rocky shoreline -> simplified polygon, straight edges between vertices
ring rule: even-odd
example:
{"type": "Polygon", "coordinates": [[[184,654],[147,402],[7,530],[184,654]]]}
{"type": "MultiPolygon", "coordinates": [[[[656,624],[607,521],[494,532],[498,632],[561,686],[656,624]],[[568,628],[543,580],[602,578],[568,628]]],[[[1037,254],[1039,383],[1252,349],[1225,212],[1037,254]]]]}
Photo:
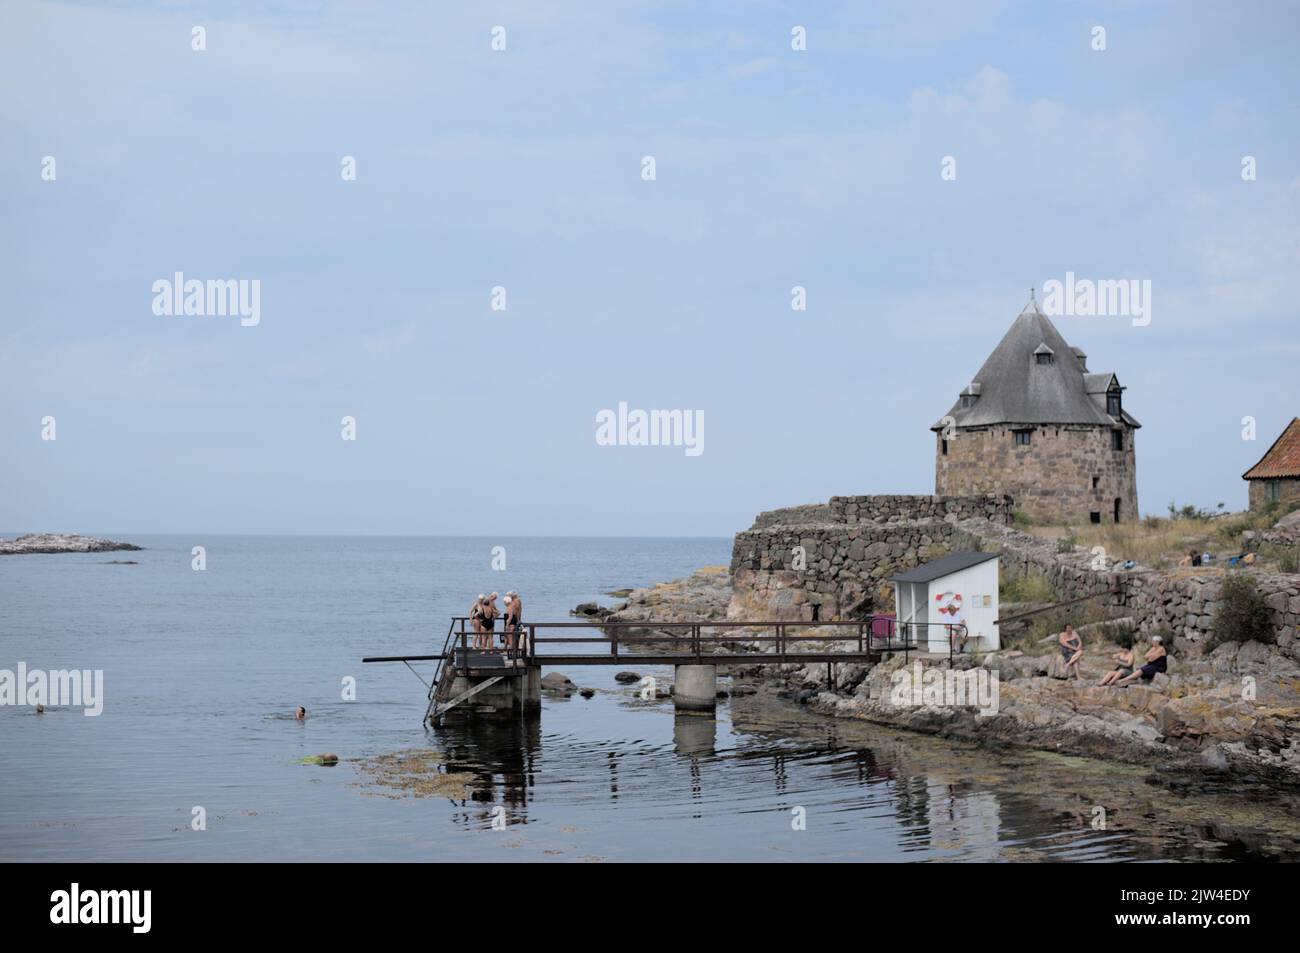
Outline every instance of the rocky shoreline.
{"type": "MultiPolygon", "coordinates": [[[[1121,688],[1099,688],[1095,683],[1115,664],[1108,659],[1117,648],[1098,630],[1084,633],[1086,650],[1081,680],[1066,682],[1054,677],[1055,647],[1047,645],[1030,652],[1013,649],[959,658],[953,670],[961,677],[996,679],[998,688],[995,710],[927,703],[918,697],[899,704],[898,684],[918,677],[938,682],[949,671],[947,659],[915,653],[895,656],[873,666],[847,664],[837,667],[832,685],[824,665],[737,665],[730,674],[745,681],[763,683],[814,712],[972,742],[983,746],[1029,748],[1202,776],[1221,775],[1300,785],[1300,664],[1276,647],[1253,642],[1223,644],[1210,651],[1181,639],[1171,658],[1169,674],[1121,688]]],[[[644,623],[647,635],[658,623],[692,619],[725,620],[732,595],[727,573],[713,569],[698,571],[688,578],[632,591],[625,604],[586,617],[602,620],[644,623]]],[[[771,647],[754,644],[755,653],[771,647]]]]}
{"type": "Polygon", "coordinates": [[[143,548],[133,544],[76,534],[25,534],[11,540],[0,539],[0,555],[83,553],[97,553],[117,551],[138,551],[143,548]]]}

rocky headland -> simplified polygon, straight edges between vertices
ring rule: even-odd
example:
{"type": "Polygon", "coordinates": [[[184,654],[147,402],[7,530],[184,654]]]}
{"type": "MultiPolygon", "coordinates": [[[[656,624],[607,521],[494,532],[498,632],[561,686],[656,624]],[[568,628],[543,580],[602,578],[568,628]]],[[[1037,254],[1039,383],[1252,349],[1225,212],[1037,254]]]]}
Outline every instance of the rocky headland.
{"type": "MultiPolygon", "coordinates": [[[[632,591],[626,603],[589,618],[643,624],[647,634],[659,623],[692,620],[779,619],[810,622],[803,635],[825,634],[827,650],[835,651],[834,631],[815,627],[810,606],[821,605],[824,618],[837,618],[869,599],[879,612],[893,608],[885,585],[888,575],[961,547],[1000,552],[1005,576],[1039,578],[1054,589],[1053,601],[1094,593],[1097,617],[1076,619],[1087,649],[1078,680],[1062,681],[1054,642],[1009,632],[1000,651],[958,656],[951,670],[947,656],[893,655],[872,666],[850,663],[837,666],[830,682],[826,665],[738,665],[729,673],[743,682],[761,683],[814,712],[998,747],[1015,746],[1102,759],[1190,775],[1220,775],[1300,785],[1300,641],[1296,637],[1300,574],[1249,572],[1267,602],[1275,641],[1214,641],[1222,573],[1096,568],[1087,550],[1058,546],[1014,529],[981,501],[960,505],[928,497],[925,506],[895,498],[849,498],[760,515],[754,526],[737,535],[730,572],[704,569],[683,580],[632,591]],[[1134,643],[1139,655],[1157,631],[1170,645],[1168,673],[1122,687],[1097,687],[1121,641],[1134,643]],[[943,705],[922,693],[897,691],[911,679],[937,683],[959,677],[997,681],[996,705],[943,705]],[[802,572],[781,563],[795,546],[809,555],[802,572]],[[850,507],[871,512],[862,519],[850,507]]],[[[714,630],[742,640],[746,630],[714,630]]],[[[751,643],[750,651],[772,651],[771,644],[751,643]]],[[[1009,599],[1003,601],[1004,616],[1017,611],[1009,599]]]]}
{"type": "Polygon", "coordinates": [[[76,534],[50,534],[24,534],[12,540],[0,539],[0,555],[80,553],[96,553],[118,551],[138,551],[143,548],[133,544],[76,534]]]}

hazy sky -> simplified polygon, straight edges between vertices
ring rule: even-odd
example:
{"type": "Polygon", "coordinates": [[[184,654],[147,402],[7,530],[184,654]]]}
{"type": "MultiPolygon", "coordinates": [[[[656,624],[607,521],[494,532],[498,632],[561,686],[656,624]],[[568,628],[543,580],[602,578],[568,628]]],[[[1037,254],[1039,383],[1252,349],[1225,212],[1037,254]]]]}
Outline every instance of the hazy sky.
{"type": "Polygon", "coordinates": [[[854,493],[933,491],[933,422],[945,413],[1037,285],[1066,274],[1152,281],[1152,320],[1061,317],[1056,324],[1095,369],[1117,372],[1136,418],[1139,506],[1245,504],[1244,473],[1300,408],[1300,104],[1297,6],[1286,3],[447,3],[3,3],[0,11],[0,529],[7,531],[730,535],[763,509],[854,493]],[[596,413],[619,405],[703,411],[705,450],[596,445],[596,413]],[[191,278],[260,280],[261,320],[154,315],[152,284],[179,271],[191,278]],[[792,286],[807,287],[807,311],[791,310],[792,286]],[[356,417],[357,440],[341,440],[341,417],[356,417]],[[1241,439],[1244,416],[1258,419],[1259,440],[1241,439]],[[507,288],[507,310],[490,309],[493,286],[507,288]],[[1242,157],[1256,157],[1257,181],[1242,181],[1242,157]],[[790,49],[794,26],[806,27],[807,51],[790,49]],[[206,51],[191,49],[193,26],[206,27],[206,51]],[[56,417],[56,441],[41,440],[43,417],[56,417]],[[943,156],[956,158],[956,180],[940,178],[943,156]],[[342,179],[342,157],[356,157],[356,181],[342,179]],[[1091,49],[1095,25],[1106,27],[1106,51],[1091,49]],[[506,51],[490,48],[496,25],[505,27],[506,51]],[[656,180],[642,180],[645,155],[656,158],[656,180]],[[55,157],[56,179],[42,180],[43,157],[55,157]]]}

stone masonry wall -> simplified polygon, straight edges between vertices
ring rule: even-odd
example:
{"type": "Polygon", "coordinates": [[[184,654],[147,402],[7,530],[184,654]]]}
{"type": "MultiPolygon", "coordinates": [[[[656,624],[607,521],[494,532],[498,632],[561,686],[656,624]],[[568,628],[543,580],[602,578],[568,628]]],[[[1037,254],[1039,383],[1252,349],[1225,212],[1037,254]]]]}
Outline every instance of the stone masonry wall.
{"type": "Polygon", "coordinates": [[[1091,522],[1094,512],[1100,522],[1114,523],[1114,500],[1120,499],[1120,523],[1138,519],[1135,467],[1134,430],[1124,431],[1124,451],[1111,449],[1111,429],[1103,427],[1038,426],[1031,431],[1029,446],[1017,445],[1012,426],[955,430],[946,440],[941,432],[936,437],[936,493],[957,496],[1006,493],[1015,499],[1017,508],[1036,521],[1064,525],[1081,525],[1091,522]]]}
{"type": "MultiPolygon", "coordinates": [[[[1267,484],[1272,481],[1258,479],[1247,481],[1249,506],[1250,510],[1262,510],[1270,503],[1267,484]]],[[[1283,479],[1276,481],[1279,485],[1279,502],[1289,502],[1300,498],[1300,479],[1283,479]]]]}
{"type": "Polygon", "coordinates": [[[1165,629],[1193,643],[1206,641],[1211,632],[1220,584],[1226,572],[1239,571],[1249,575],[1269,604],[1279,646],[1289,655],[1300,654],[1296,638],[1300,623],[1300,574],[1273,573],[1251,569],[1229,570],[1222,567],[1160,571],[1139,568],[1131,571],[1092,568],[1092,555],[1079,547],[1069,554],[1057,553],[1055,543],[987,521],[969,521],[958,527],[953,539],[957,546],[999,552],[1003,558],[1001,571],[1026,573],[1046,579],[1061,600],[1106,592],[1103,604],[1132,619],[1143,630],[1165,629]]]}
{"type": "MultiPolygon", "coordinates": [[[[879,504],[848,497],[834,498],[827,511],[815,510],[818,521],[800,525],[792,514],[805,508],[784,511],[786,523],[760,521],[735,537],[731,567],[733,593],[728,615],[734,619],[820,621],[894,610],[890,576],[961,548],[1000,553],[1002,575],[1027,574],[1045,578],[1062,601],[1085,595],[1102,595],[1101,603],[1116,617],[1130,616],[1142,630],[1164,629],[1193,643],[1205,641],[1211,630],[1224,568],[1161,571],[1094,569],[1092,555],[1082,549],[1060,554],[1054,542],[1012,529],[1003,519],[969,518],[860,520],[856,522],[830,522],[820,519],[837,508],[836,500],[855,500],[854,504],[839,504],[846,516],[854,505],[859,511],[899,514],[912,511],[897,501],[922,498],[879,498],[879,504]],[[796,568],[801,552],[805,568],[796,568]]],[[[1269,573],[1246,568],[1269,604],[1281,651],[1300,658],[1300,574],[1269,573]]]]}
{"type": "Polygon", "coordinates": [[[871,611],[888,611],[893,605],[892,587],[887,576],[948,553],[953,547],[954,524],[959,520],[977,518],[996,524],[1009,524],[1014,501],[1003,495],[948,497],[921,495],[835,496],[826,504],[811,504],[760,513],[751,529],[735,536],[731,566],[734,593],[730,617],[808,621],[828,620],[871,611]]]}
{"type": "Polygon", "coordinates": [[[893,609],[893,594],[887,576],[946,554],[953,548],[954,523],[932,520],[907,522],[776,526],[742,532],[735,537],[731,567],[733,594],[728,616],[734,620],[826,621],[893,609]],[[806,568],[797,568],[801,553],[806,568]]]}
{"type": "Polygon", "coordinates": [[[851,523],[867,521],[881,522],[926,519],[942,519],[950,515],[960,518],[982,517],[1009,524],[1014,506],[1013,499],[1000,494],[960,497],[894,494],[869,496],[865,495],[832,497],[828,503],[809,504],[762,512],[756,518],[751,530],[783,525],[807,525],[823,523],[851,523]]]}

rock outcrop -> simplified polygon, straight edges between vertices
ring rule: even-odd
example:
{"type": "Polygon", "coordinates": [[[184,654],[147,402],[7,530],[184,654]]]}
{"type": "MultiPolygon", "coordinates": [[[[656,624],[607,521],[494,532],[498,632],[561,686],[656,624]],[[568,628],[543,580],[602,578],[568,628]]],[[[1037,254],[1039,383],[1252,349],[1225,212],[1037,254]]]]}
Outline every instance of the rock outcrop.
{"type": "Polygon", "coordinates": [[[0,555],[29,554],[88,553],[118,551],[139,551],[142,547],[131,544],[95,537],[91,537],[74,534],[26,534],[11,540],[0,539],[0,555]]]}
{"type": "Polygon", "coordinates": [[[724,567],[708,567],[697,571],[687,578],[632,591],[625,604],[603,615],[602,622],[644,623],[644,628],[636,626],[620,631],[620,638],[642,636],[657,632],[656,624],[691,621],[725,621],[732,593],[731,581],[724,567]]]}
{"type": "MultiPolygon", "coordinates": [[[[856,664],[836,665],[831,685],[825,663],[808,666],[745,665],[736,673],[779,683],[782,694],[818,712],[994,745],[1012,745],[1197,772],[1232,770],[1237,775],[1300,782],[1300,575],[1243,569],[1265,597],[1276,632],[1276,645],[1227,643],[1213,648],[1211,637],[1225,566],[1164,571],[1099,564],[1094,553],[1012,528],[1008,501],[997,497],[837,497],[828,502],[766,512],[735,538],[730,578],[716,571],[634,592],[628,604],[607,618],[644,623],[648,633],[656,623],[704,619],[816,621],[841,618],[849,613],[892,609],[889,575],[960,548],[999,552],[1005,574],[1041,578],[1059,601],[1093,595],[1108,622],[1080,626],[1087,648],[1081,681],[1058,680],[1059,656],[1050,645],[957,658],[956,670],[998,682],[997,710],[983,712],[969,705],[895,704],[889,696],[897,677],[919,657],[892,657],[872,667],[856,664]],[[1112,667],[1114,628],[1173,634],[1170,672],[1120,688],[1098,688],[1100,677],[1112,667]]],[[[947,658],[921,662],[946,679],[947,658]]],[[[770,644],[752,643],[752,652],[771,651],[770,644]]]]}
{"type": "Polygon", "coordinates": [[[1228,643],[1209,653],[1172,657],[1168,674],[1122,687],[1097,687],[1100,676],[1114,666],[1108,659],[1115,646],[1089,644],[1081,680],[1068,682],[1048,677],[1054,655],[1029,656],[1015,650],[959,660],[958,677],[997,678],[996,704],[990,709],[970,704],[930,704],[909,689],[920,672],[937,682],[948,674],[946,661],[893,657],[871,668],[844,666],[829,686],[824,665],[752,667],[752,676],[781,680],[789,696],[818,712],[992,745],[1006,744],[1191,772],[1232,769],[1236,775],[1300,782],[1300,667],[1268,645],[1228,643]]]}

